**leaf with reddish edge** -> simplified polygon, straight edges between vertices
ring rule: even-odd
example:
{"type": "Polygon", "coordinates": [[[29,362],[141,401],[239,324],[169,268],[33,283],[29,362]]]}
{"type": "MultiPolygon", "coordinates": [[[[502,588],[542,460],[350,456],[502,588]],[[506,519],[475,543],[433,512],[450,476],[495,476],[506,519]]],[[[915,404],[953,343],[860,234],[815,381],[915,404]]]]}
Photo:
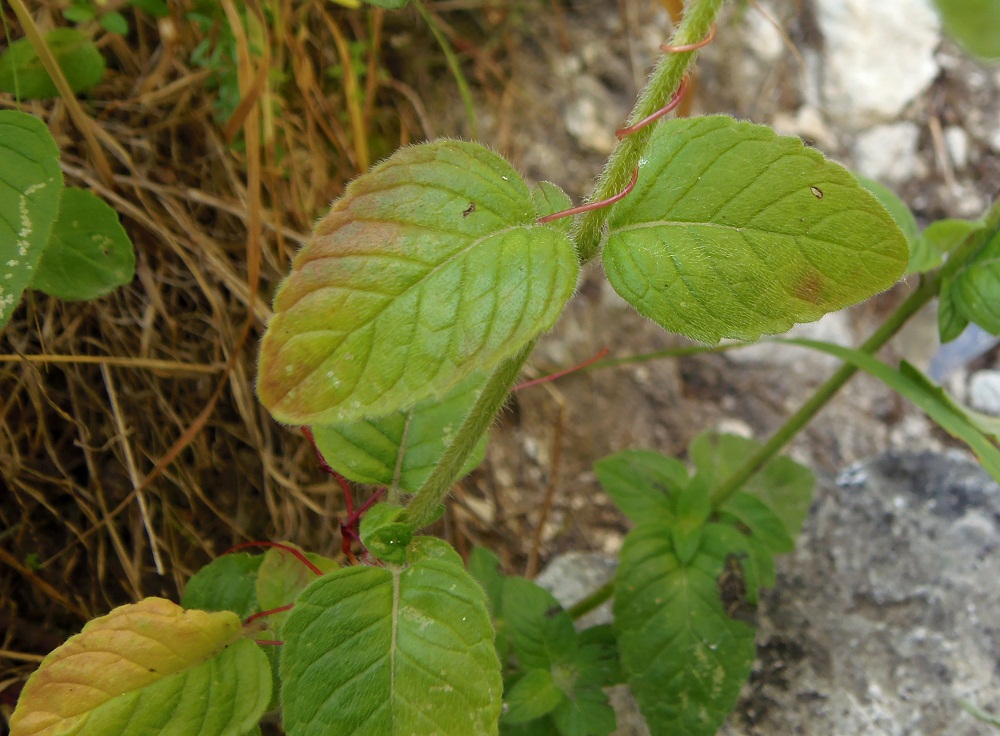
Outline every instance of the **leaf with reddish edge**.
{"type": "Polygon", "coordinates": [[[403,149],[350,184],[294,260],[292,273],[279,287],[274,304],[275,311],[262,342],[258,378],[258,395],[277,420],[294,424],[340,424],[384,416],[444,393],[473,372],[486,371],[515,353],[553,324],[575,288],[580,267],[571,241],[559,227],[536,224],[537,212],[531,194],[515,170],[499,156],[478,144],[443,140],[403,149]]]}
{"type": "Polygon", "coordinates": [[[197,733],[201,736],[243,736],[251,732],[270,701],[271,677],[267,658],[253,642],[244,638],[240,619],[235,613],[186,610],[167,600],[149,597],[135,604],[124,605],[88,623],[81,632],[47,656],[26,684],[10,723],[12,736],[150,736],[197,733]]]}
{"type": "Polygon", "coordinates": [[[755,339],[766,333],[781,333],[796,323],[816,320],[825,314],[863,300],[893,285],[908,264],[907,240],[884,207],[845,170],[795,138],[779,137],[770,129],[719,115],[661,122],[654,132],[634,191],[611,209],[602,260],[613,288],[642,314],[669,330],[711,344],[723,338],[755,339]]]}

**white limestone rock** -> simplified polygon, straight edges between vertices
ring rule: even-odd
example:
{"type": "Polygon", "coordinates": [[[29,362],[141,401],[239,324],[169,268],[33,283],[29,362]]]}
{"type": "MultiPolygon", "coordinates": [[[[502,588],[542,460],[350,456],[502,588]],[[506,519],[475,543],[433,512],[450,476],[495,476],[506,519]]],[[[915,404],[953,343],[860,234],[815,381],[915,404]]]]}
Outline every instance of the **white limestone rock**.
{"type": "Polygon", "coordinates": [[[934,52],[940,40],[940,22],[929,0],[815,0],[817,20],[824,38],[824,58],[822,91],[826,114],[856,129],[897,118],[909,104],[924,92],[938,73],[934,52]]]}

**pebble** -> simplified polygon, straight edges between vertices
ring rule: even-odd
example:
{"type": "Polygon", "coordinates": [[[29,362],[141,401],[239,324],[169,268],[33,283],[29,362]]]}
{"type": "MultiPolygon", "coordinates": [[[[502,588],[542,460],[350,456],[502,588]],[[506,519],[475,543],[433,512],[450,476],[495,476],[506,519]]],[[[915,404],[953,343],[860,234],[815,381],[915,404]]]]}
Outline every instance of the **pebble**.
{"type": "Polygon", "coordinates": [[[972,408],[996,416],[1000,416],[1000,371],[994,370],[981,370],[973,374],[970,380],[969,399],[972,408]]]}

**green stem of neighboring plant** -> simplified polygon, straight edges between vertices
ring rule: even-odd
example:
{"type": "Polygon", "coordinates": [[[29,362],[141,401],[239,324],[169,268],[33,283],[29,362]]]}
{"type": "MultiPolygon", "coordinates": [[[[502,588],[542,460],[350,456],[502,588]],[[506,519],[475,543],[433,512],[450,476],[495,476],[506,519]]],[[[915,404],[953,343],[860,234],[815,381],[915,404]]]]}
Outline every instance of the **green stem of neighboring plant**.
{"type": "MultiPolygon", "coordinates": [[[[628,120],[630,126],[644,119],[665,106],[675,93],[698,53],[697,51],[665,54],[651,75],[628,120]]],[[[631,179],[633,171],[638,166],[652,135],[654,125],[649,125],[626,136],[618,143],[594,189],[587,199],[588,203],[604,200],[623,190],[631,179]]],[[[696,43],[708,35],[725,0],[687,0],[682,21],[670,44],[679,46],[696,43]]],[[[602,208],[587,213],[575,223],[574,237],[581,262],[585,263],[594,258],[600,247],[603,232],[610,208],[602,208]]]]}
{"type": "MultiPolygon", "coordinates": [[[[924,277],[918,287],[859,349],[872,356],[887,343],[903,326],[907,321],[939,293],[944,282],[956,274],[1000,229],[1000,199],[985,217],[986,227],[973,233],[950,255],[946,264],[935,272],[924,277]]],[[[839,390],[859,370],[852,365],[845,364],[835,372],[785,424],[751,457],[729,477],[712,491],[711,500],[713,508],[719,508],[784,447],[798,432],[802,430],[839,390]]]]}
{"type": "Polygon", "coordinates": [[[499,365],[484,386],[477,401],[457,432],[453,441],[434,470],[418,491],[407,507],[403,521],[419,529],[437,519],[439,507],[478,442],[504,404],[511,389],[536,342],[531,340],[522,350],[499,365]]]}
{"type": "Polygon", "coordinates": [[[579,619],[597,608],[613,596],[614,588],[614,579],[609,581],[567,609],[567,612],[574,621],[579,619]]]}
{"type": "Polygon", "coordinates": [[[458,59],[448,40],[442,33],[430,12],[426,8],[421,0],[413,0],[412,4],[419,12],[435,37],[443,53],[458,87],[464,106],[472,140],[478,140],[479,134],[474,102],[472,96],[471,91],[458,59]]]}

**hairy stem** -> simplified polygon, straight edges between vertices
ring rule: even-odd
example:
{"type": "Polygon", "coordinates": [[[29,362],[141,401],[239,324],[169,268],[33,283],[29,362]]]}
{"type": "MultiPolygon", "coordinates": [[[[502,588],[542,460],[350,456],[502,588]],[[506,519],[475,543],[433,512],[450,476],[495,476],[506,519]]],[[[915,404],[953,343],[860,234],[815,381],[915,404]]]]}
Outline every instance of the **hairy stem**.
{"type": "MultiPolygon", "coordinates": [[[[872,356],[887,343],[903,326],[907,321],[940,292],[943,283],[957,273],[989,240],[1000,228],[1000,199],[992,207],[985,219],[987,227],[971,234],[950,256],[946,264],[935,272],[924,277],[918,287],[859,349],[872,356]]],[[[840,367],[767,442],[739,468],[712,491],[711,500],[713,508],[718,508],[730,498],[757,472],[781,450],[797,433],[801,431],[858,370],[855,366],[847,364],[840,367]]]]}
{"type": "MultiPolygon", "coordinates": [[[[632,125],[648,117],[668,104],[695,59],[697,51],[665,54],[651,75],[628,120],[628,125],[632,125]]],[[[594,189],[587,198],[587,202],[601,201],[624,189],[640,161],[652,134],[653,126],[646,126],[622,138],[611,155],[594,189]]],[[[688,0],[682,21],[670,45],[679,46],[696,43],[708,35],[725,0],[688,0]]],[[[574,237],[581,262],[586,263],[598,253],[609,208],[589,212],[577,222],[574,228],[574,237]]]]}
{"type": "Polygon", "coordinates": [[[500,364],[489,378],[474,406],[460,427],[452,443],[445,452],[441,460],[407,507],[403,521],[417,528],[425,526],[437,518],[439,505],[447,494],[470,454],[501,408],[535,344],[534,339],[520,351],[500,364]]]}

